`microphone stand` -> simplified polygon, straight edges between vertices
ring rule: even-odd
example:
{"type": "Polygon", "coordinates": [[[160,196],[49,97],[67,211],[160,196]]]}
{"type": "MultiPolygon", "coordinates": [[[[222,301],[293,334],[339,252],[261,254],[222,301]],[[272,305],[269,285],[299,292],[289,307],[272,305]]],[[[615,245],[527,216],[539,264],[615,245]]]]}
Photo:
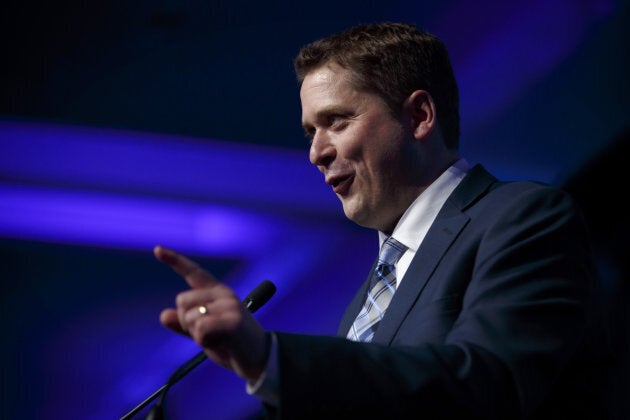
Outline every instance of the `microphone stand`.
{"type": "MultiPolygon", "coordinates": [[[[157,402],[148,414],[146,420],[162,420],[164,417],[163,410],[163,406],[167,392],[170,388],[206,359],[208,358],[202,350],[187,362],[180,366],[170,377],[166,383],[133,409],[122,417],[120,420],[129,420],[152,401],[159,397],[157,402]]],[[[254,313],[272,297],[276,290],[275,286],[270,280],[265,280],[249,293],[243,301],[246,308],[250,313],[254,313]]]]}
{"type": "Polygon", "coordinates": [[[160,398],[147,417],[147,419],[158,420],[163,418],[162,409],[167,390],[205,360],[207,358],[204,352],[201,351],[187,362],[178,368],[171,376],[166,383],[157,390],[127,414],[120,419],[123,420],[129,420],[152,401],[159,397],[160,398]]]}

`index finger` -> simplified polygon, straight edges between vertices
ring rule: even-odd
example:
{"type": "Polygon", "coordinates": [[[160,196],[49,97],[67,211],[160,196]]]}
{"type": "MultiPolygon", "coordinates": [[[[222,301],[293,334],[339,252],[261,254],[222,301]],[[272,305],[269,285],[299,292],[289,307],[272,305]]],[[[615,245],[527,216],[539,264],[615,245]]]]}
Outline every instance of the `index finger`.
{"type": "Polygon", "coordinates": [[[159,245],[154,248],[154,255],[158,260],[167,264],[178,274],[183,277],[192,288],[200,288],[215,285],[220,282],[213,276],[193,261],[171,249],[159,245]]]}

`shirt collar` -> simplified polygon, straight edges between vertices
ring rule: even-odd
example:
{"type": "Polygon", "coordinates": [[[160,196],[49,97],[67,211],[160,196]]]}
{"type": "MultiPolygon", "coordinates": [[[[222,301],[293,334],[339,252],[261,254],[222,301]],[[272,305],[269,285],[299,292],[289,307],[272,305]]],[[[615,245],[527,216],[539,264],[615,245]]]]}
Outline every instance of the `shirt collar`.
{"type": "MultiPolygon", "coordinates": [[[[462,158],[457,161],[445,171],[418,196],[402,216],[393,231],[392,236],[404,245],[410,250],[415,253],[419,247],[427,232],[440,210],[454,189],[465,176],[469,168],[467,161],[462,158]]],[[[388,237],[385,233],[379,231],[379,249],[388,237]]]]}

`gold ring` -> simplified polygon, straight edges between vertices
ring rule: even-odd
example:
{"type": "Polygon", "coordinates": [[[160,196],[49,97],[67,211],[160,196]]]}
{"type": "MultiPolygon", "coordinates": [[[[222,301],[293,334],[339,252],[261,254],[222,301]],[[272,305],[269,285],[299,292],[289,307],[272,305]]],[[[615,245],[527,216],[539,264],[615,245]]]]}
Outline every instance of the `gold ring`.
{"type": "Polygon", "coordinates": [[[202,305],[197,308],[199,313],[204,315],[208,313],[208,310],[206,306],[202,305]]]}

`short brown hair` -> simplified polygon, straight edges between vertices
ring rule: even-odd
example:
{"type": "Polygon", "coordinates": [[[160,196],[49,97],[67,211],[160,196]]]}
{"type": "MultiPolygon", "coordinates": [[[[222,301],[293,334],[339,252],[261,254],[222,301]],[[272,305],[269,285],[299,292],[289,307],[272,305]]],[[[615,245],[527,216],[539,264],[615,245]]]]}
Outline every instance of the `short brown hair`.
{"type": "Polygon", "coordinates": [[[333,62],[351,71],[351,82],[355,89],[377,94],[384,100],[394,115],[399,115],[404,101],[414,90],[427,90],[432,96],[436,104],[438,122],[448,148],[457,149],[459,145],[459,98],[457,85],[446,47],[438,38],[413,25],[402,23],[384,23],[359,25],[308,44],[301,49],[294,61],[294,65],[298,81],[302,83],[306,75],[313,70],[329,62],[333,62]]]}

